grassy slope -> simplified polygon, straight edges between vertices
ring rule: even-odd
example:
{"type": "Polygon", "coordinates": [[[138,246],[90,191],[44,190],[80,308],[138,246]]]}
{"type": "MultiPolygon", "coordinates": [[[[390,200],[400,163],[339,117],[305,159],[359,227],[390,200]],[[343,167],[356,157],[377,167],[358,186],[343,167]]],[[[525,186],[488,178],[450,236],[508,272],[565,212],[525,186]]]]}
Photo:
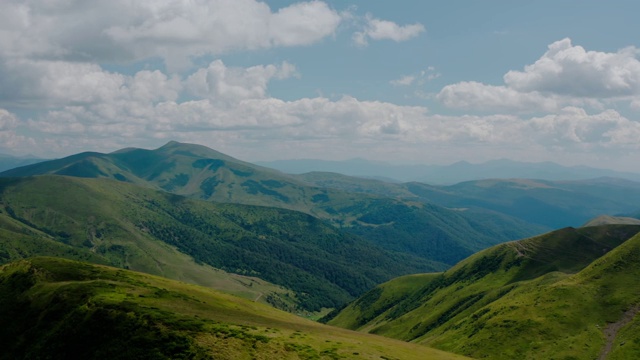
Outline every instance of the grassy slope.
{"type": "Polygon", "coordinates": [[[171,142],[156,150],[126,149],[110,154],[86,153],[16,169],[2,173],[4,177],[43,174],[55,174],[82,177],[103,177],[116,179],[195,198],[219,202],[278,207],[307,213],[326,220],[346,231],[360,235],[382,247],[392,250],[405,252],[452,265],[470,254],[499,242],[513,239],[512,234],[503,234],[504,226],[492,226],[485,230],[484,221],[473,221],[452,210],[430,204],[401,200],[377,194],[366,194],[317,186],[295,177],[238,160],[202,146],[171,142]]]}
{"type": "MultiPolygon", "coordinates": [[[[5,209],[0,208],[0,264],[35,256],[52,256],[101,264],[119,265],[153,274],[214,288],[225,292],[250,299],[257,299],[261,302],[266,302],[269,297],[281,299],[287,299],[291,292],[281,287],[258,278],[234,274],[217,269],[205,264],[195,262],[192,257],[183,254],[168,246],[143,239],[134,243],[130,243],[125,239],[121,241],[117,239],[105,240],[104,249],[100,251],[87,247],[78,247],[60,242],[53,236],[18,221],[7,214],[5,209]],[[113,246],[116,250],[114,255],[110,250],[113,246]],[[156,266],[146,266],[151,262],[156,266]]],[[[132,233],[132,237],[140,236],[132,233]]]]}
{"type": "Polygon", "coordinates": [[[462,357],[417,345],[321,325],[263,305],[200,287],[140,273],[54,258],[34,258],[0,266],[0,345],[3,349],[0,359],[28,358],[81,359],[284,359],[461,359],[462,357]]]}
{"type": "MultiPolygon", "coordinates": [[[[606,323],[619,320],[624,312],[640,302],[638,262],[633,260],[640,256],[640,235],[617,246],[638,231],[640,227],[612,225],[577,229],[568,228],[542,236],[496,246],[473,256],[444,273],[406,276],[381,285],[352,303],[332,320],[330,324],[430,345],[441,349],[479,358],[486,357],[499,359],[580,358],[596,358],[604,344],[603,329],[606,323]]],[[[618,336],[630,346],[624,349],[615,347],[612,356],[621,351],[636,354],[640,337],[632,331],[639,325],[632,321],[618,336]]]]}
{"type": "MultiPolygon", "coordinates": [[[[387,252],[351,235],[345,234],[306,214],[284,210],[198,201],[107,179],[86,179],[56,176],[43,176],[18,180],[3,179],[0,184],[3,218],[46,239],[61,249],[73,249],[87,257],[71,257],[99,262],[215,287],[219,280],[223,285],[240,286],[235,291],[249,291],[245,296],[254,298],[264,293],[264,299],[284,307],[288,306],[286,292],[249,278],[233,277],[228,284],[222,272],[216,272],[205,264],[228,271],[262,278],[299,292],[296,300],[307,309],[317,310],[323,307],[335,307],[378,283],[401,274],[443,267],[412,256],[387,252]]],[[[48,245],[38,251],[21,255],[15,249],[4,261],[18,257],[50,254],[48,245]]]]}

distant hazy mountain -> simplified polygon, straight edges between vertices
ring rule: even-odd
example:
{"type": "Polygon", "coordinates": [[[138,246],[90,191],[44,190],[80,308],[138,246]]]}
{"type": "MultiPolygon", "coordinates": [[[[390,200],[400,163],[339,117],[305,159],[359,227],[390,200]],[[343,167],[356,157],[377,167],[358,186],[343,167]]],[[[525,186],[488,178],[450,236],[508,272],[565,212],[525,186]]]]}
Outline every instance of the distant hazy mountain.
{"type": "Polygon", "coordinates": [[[283,160],[267,162],[257,162],[260,166],[270,167],[287,173],[298,174],[315,171],[334,172],[352,176],[385,179],[392,179],[403,182],[410,181],[419,181],[434,184],[450,184],[473,180],[503,178],[523,178],[547,180],[579,180],[602,177],[614,177],[632,180],[640,181],[640,173],[620,172],[583,166],[577,166],[567,167],[551,162],[530,163],[513,161],[505,159],[489,161],[484,163],[474,164],[462,161],[449,165],[397,165],[381,162],[375,162],[362,159],[356,159],[341,161],[330,161],[307,159],[299,160],[283,160]]]}
{"type": "Polygon", "coordinates": [[[9,155],[4,154],[0,154],[0,172],[18,167],[24,166],[44,161],[46,161],[43,159],[36,158],[32,156],[17,157],[9,155]]]}
{"type": "Polygon", "coordinates": [[[508,228],[515,229],[522,228],[522,224],[534,224],[545,227],[537,233],[568,226],[580,226],[595,217],[606,214],[640,218],[638,207],[640,203],[640,182],[622,179],[606,177],[586,180],[558,181],[519,179],[491,179],[461,182],[454,185],[431,185],[419,182],[391,183],[373,179],[366,179],[334,173],[311,172],[294,176],[300,179],[318,186],[351,192],[380,195],[386,197],[420,201],[453,209],[485,227],[490,227],[491,222],[501,232],[508,228]]]}

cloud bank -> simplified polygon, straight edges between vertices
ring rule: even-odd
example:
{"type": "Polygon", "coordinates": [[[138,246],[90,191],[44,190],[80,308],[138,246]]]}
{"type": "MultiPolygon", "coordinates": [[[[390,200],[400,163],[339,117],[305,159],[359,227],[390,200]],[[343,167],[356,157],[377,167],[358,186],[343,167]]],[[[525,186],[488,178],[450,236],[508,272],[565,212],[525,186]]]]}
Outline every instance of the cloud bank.
{"type": "Polygon", "coordinates": [[[171,69],[184,67],[190,57],[211,54],[216,55],[237,51],[308,45],[334,34],[342,19],[339,14],[322,1],[300,2],[273,12],[267,4],[253,0],[169,1],[141,0],[137,1],[117,0],[97,0],[89,2],[78,0],[63,1],[7,0],[0,11],[0,56],[7,58],[25,58],[68,61],[107,62],[139,61],[153,57],[159,57],[165,60],[171,69]]]}
{"type": "MultiPolygon", "coordinates": [[[[273,11],[266,3],[253,0],[172,1],[80,0],[34,1],[7,0],[0,5],[0,151],[62,155],[85,150],[110,151],[127,146],[154,147],[169,139],[201,143],[238,156],[274,158],[326,156],[332,158],[364,156],[387,160],[402,159],[418,162],[445,156],[459,156],[482,153],[486,158],[503,157],[504,152],[547,154],[564,153],[587,157],[596,153],[612,157],[640,150],[640,123],[612,105],[620,105],[640,111],[640,65],[637,48],[630,47],[614,52],[589,51],[565,38],[549,45],[547,51],[520,70],[506,70],[502,84],[486,84],[471,80],[445,85],[434,98],[452,111],[446,114],[433,113],[427,105],[411,106],[359,98],[349,95],[306,97],[285,100],[270,94],[270,86],[279,81],[293,82],[305,76],[303,69],[288,60],[239,67],[222,59],[222,55],[318,44],[341,36],[341,25],[351,21],[345,41],[365,48],[371,41],[407,41],[427,32],[421,23],[403,25],[369,15],[357,19],[320,1],[299,2],[273,11]]],[[[419,89],[442,75],[431,66],[422,71],[398,73],[396,80],[383,80],[392,92],[401,88],[419,89]]]]}

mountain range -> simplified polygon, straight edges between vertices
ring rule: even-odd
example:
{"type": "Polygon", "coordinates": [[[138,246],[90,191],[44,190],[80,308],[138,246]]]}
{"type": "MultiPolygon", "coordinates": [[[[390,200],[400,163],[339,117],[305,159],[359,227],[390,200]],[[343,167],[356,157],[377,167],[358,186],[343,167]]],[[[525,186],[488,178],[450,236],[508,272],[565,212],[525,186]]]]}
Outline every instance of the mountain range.
{"type": "MultiPolygon", "coordinates": [[[[323,221],[303,213],[282,209],[233,204],[221,204],[188,198],[109,179],[96,179],[46,175],[35,177],[0,179],[0,239],[0,259],[4,262],[37,255],[54,255],[126,268],[209,286],[211,267],[238,274],[255,277],[284,287],[296,293],[280,290],[265,291],[264,300],[284,308],[293,304],[305,310],[317,311],[323,307],[331,308],[344,303],[378,283],[402,274],[445,269],[446,265],[408,254],[385,250],[359,237],[339,230],[323,221]]],[[[253,287],[253,281],[246,279],[249,288],[253,287]]]]}
{"type": "Polygon", "coordinates": [[[585,180],[563,181],[553,181],[522,179],[490,179],[464,182],[453,185],[430,185],[418,182],[400,183],[393,183],[372,179],[365,179],[333,173],[312,172],[296,176],[315,185],[352,192],[364,193],[434,204],[454,210],[476,221],[481,220],[486,226],[500,219],[496,227],[516,229],[528,226],[538,226],[538,233],[568,226],[580,226],[593,218],[603,214],[635,214],[640,204],[640,182],[614,178],[601,178],[585,180]]]}
{"type": "Polygon", "coordinates": [[[476,164],[462,161],[447,165],[403,165],[360,159],[333,161],[310,159],[263,161],[255,162],[259,165],[280,170],[286,173],[299,174],[317,171],[322,172],[333,172],[351,176],[380,179],[391,182],[409,182],[416,181],[431,184],[449,185],[466,181],[489,179],[499,179],[520,178],[556,181],[563,180],[582,180],[603,177],[613,177],[636,181],[640,181],[640,173],[626,172],[595,168],[587,166],[564,166],[551,162],[521,162],[505,159],[493,160],[476,164]]]}
{"type": "Polygon", "coordinates": [[[640,357],[638,330],[640,227],[640,183],[610,176],[584,180],[484,179],[445,185],[432,185],[417,181],[401,183],[328,172],[290,174],[245,162],[202,146],[171,142],[155,150],[128,148],[107,154],[88,152],[14,168],[0,173],[0,332],[2,358],[66,358],[80,351],[83,358],[308,359],[374,358],[379,359],[460,359],[465,357],[502,359],[581,358],[624,359],[640,357]],[[332,311],[322,319],[332,328],[294,316],[291,312],[315,319],[332,311]]]}
{"type": "Polygon", "coordinates": [[[243,162],[203,146],[170,142],[164,146],[154,150],[128,148],[110,154],[92,153],[80,153],[66,158],[25,166],[0,173],[0,177],[24,177],[47,174],[89,178],[106,178],[197,199],[217,202],[274,207],[302,212],[326,221],[344,231],[360,236],[387,250],[403,252],[422,257],[432,261],[451,265],[479,250],[500,242],[533,235],[540,232],[541,227],[512,219],[507,215],[495,218],[498,225],[475,220],[473,216],[432,203],[368,193],[349,191],[313,184],[302,178],[243,162]],[[519,226],[501,226],[517,221],[519,226]],[[503,234],[500,229],[511,228],[503,234]]]}

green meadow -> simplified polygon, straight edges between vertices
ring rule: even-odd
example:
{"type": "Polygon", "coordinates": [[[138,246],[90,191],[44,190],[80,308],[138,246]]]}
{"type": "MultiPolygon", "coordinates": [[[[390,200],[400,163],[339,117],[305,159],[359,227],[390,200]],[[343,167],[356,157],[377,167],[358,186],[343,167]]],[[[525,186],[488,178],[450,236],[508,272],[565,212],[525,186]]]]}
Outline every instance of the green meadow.
{"type": "Polygon", "coordinates": [[[0,267],[0,344],[3,349],[1,359],[31,358],[70,359],[331,359],[463,359],[464,357],[405,342],[323,325],[259,303],[210,289],[137,272],[56,258],[41,257],[18,261],[0,267]]]}

